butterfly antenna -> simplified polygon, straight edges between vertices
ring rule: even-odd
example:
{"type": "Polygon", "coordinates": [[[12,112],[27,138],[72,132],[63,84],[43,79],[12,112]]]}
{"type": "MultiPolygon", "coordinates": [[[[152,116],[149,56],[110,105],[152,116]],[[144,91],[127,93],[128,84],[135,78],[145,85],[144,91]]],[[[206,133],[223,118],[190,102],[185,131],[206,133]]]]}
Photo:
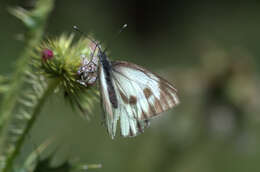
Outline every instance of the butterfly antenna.
{"type": "Polygon", "coordinates": [[[83,35],[87,35],[85,33],[80,30],[78,26],[74,25],[73,28],[73,29],[83,35]]]}
{"type": "Polygon", "coordinates": [[[94,53],[97,47],[99,47],[100,44],[102,44],[97,42],[91,38],[84,32],[80,30],[78,26],[74,25],[73,28],[74,30],[80,33],[80,34],[84,36],[95,44],[95,47],[92,54],[91,55],[91,59],[93,59],[94,53]]]}
{"type": "Polygon", "coordinates": [[[126,24],[124,24],[113,38],[111,39],[110,40],[107,45],[109,45],[104,49],[103,53],[105,53],[105,52],[108,48],[110,44],[110,43],[112,40],[116,40],[117,38],[120,34],[128,25],[126,24]]]}
{"type": "Polygon", "coordinates": [[[82,35],[86,37],[94,43],[96,44],[100,44],[98,43],[87,35],[86,33],[80,30],[78,26],[74,25],[73,28],[74,30],[78,32],[82,35]]]}

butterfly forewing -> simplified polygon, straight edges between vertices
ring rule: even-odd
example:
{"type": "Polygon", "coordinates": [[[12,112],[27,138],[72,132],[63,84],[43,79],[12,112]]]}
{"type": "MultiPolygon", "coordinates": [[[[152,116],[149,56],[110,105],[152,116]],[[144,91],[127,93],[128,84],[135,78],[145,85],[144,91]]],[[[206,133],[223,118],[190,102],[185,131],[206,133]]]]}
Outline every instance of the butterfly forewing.
{"type": "Polygon", "coordinates": [[[132,63],[121,61],[117,61],[111,62],[106,55],[104,51],[101,50],[101,46],[92,40],[93,44],[91,48],[92,54],[91,62],[83,63],[83,65],[78,72],[81,76],[78,82],[86,86],[90,84],[89,76],[94,72],[87,67],[91,67],[92,63],[98,67],[101,99],[105,116],[106,124],[108,131],[112,138],[115,136],[117,127],[118,120],[120,120],[121,133],[124,137],[135,136],[142,132],[149,124],[149,119],[177,105],[179,102],[177,95],[177,90],[168,82],[162,78],[138,65],[132,63]],[[97,66],[98,62],[99,66],[97,66]]]}
{"type": "Polygon", "coordinates": [[[148,120],[162,112],[167,110],[173,107],[179,103],[179,100],[176,93],[177,91],[172,85],[165,80],[153,73],[135,64],[127,62],[120,61],[116,61],[112,63],[111,79],[114,86],[117,98],[118,104],[118,108],[113,109],[114,118],[119,119],[120,117],[121,131],[122,136],[134,136],[143,131],[143,130],[148,124],[148,120]]]}
{"type": "Polygon", "coordinates": [[[155,74],[147,70],[142,67],[132,63],[119,61],[115,61],[117,62],[113,62],[112,69],[113,69],[112,76],[115,86],[120,94],[120,98],[124,101],[124,105],[129,104],[137,113],[135,117],[140,120],[148,119],[154,116],[175,106],[180,102],[177,96],[177,90],[168,82],[162,78],[155,74]]]}

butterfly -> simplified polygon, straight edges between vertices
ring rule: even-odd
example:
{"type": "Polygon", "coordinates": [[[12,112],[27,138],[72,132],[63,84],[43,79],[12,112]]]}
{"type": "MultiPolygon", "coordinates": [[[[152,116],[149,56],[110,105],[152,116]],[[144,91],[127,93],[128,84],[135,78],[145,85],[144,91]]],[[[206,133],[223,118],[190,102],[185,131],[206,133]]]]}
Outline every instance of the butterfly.
{"type": "Polygon", "coordinates": [[[149,126],[149,120],[157,116],[162,112],[174,107],[179,103],[177,92],[173,85],[163,78],[136,64],[123,61],[111,61],[102,49],[100,44],[92,40],[90,47],[92,60],[87,60],[84,56],[82,65],[78,71],[79,78],[78,82],[86,87],[89,85],[93,85],[97,79],[99,80],[100,94],[102,104],[104,112],[104,116],[109,135],[113,138],[116,136],[117,124],[120,121],[121,136],[128,137],[135,136],[143,132],[145,128],[149,126]]]}

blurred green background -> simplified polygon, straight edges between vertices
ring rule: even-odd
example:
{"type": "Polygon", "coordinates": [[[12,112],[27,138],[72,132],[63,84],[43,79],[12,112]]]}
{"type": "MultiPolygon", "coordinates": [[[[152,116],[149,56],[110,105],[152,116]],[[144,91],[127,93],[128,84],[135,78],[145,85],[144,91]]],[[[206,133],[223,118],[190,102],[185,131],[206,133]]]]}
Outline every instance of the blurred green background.
{"type": "MultiPolygon", "coordinates": [[[[19,159],[21,161],[38,145],[48,138],[54,138],[53,144],[41,158],[47,157],[54,151],[53,165],[58,165],[67,160],[90,163],[100,163],[104,166],[96,171],[129,171],[155,172],[159,171],[168,172],[202,172],[259,171],[260,148],[259,87],[258,71],[260,51],[259,45],[260,39],[260,3],[240,2],[212,2],[195,1],[191,2],[175,1],[140,1],[98,0],[94,1],[80,0],[57,0],[53,11],[48,21],[45,37],[55,37],[65,32],[69,33],[73,32],[72,26],[77,24],[85,33],[93,33],[98,39],[107,43],[125,22],[129,27],[115,40],[110,45],[110,58],[117,60],[127,60],[143,66],[161,75],[175,85],[178,90],[181,103],[178,107],[165,113],[159,118],[152,121],[150,128],[146,129],[144,133],[134,138],[125,138],[117,137],[114,141],[109,137],[102,123],[100,104],[96,104],[96,112],[89,121],[82,119],[79,114],[74,113],[63,100],[54,96],[49,99],[28,138],[19,159]]],[[[21,6],[27,9],[33,8],[35,2],[31,0],[0,0],[0,50],[1,54],[0,63],[0,73],[7,75],[14,70],[14,63],[23,49],[22,35],[25,31],[23,24],[7,12],[7,7],[21,6]]]]}

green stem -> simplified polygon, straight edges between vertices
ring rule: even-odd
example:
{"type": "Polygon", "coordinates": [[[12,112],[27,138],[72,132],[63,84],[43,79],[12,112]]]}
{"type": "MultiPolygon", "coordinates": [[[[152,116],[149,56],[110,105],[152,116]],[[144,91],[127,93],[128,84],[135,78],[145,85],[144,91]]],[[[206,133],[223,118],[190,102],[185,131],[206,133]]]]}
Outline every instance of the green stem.
{"type": "MultiPolygon", "coordinates": [[[[18,60],[15,67],[16,71],[12,74],[12,80],[9,86],[8,92],[5,93],[0,107],[0,139],[1,137],[0,146],[0,154],[5,138],[5,134],[8,129],[9,120],[11,119],[11,116],[17,102],[18,96],[20,92],[24,82],[24,72],[29,68],[30,60],[30,53],[33,48],[41,41],[48,16],[53,8],[54,0],[39,0],[36,7],[30,14],[31,19],[36,24],[32,26],[28,26],[28,31],[26,35],[25,49],[18,60]]],[[[27,23],[24,21],[25,25],[27,23]]]]}
{"type": "MultiPolygon", "coordinates": [[[[23,73],[28,67],[29,62],[30,58],[30,53],[33,48],[39,43],[42,37],[46,22],[48,16],[53,7],[53,0],[45,0],[45,5],[48,8],[44,10],[41,10],[41,14],[38,17],[36,26],[29,28],[29,30],[27,34],[25,49],[18,61],[16,65],[16,70],[12,77],[13,79],[10,85],[9,91],[6,93],[3,99],[0,110],[0,134],[4,127],[7,120],[9,116],[12,112],[16,102],[18,93],[23,83],[23,77],[24,73],[23,73]]],[[[34,11],[38,11],[43,7],[38,7],[39,9],[35,9],[34,11]]]]}
{"type": "Polygon", "coordinates": [[[19,155],[20,151],[25,140],[27,134],[28,134],[37,118],[38,117],[43,106],[45,102],[49,95],[51,95],[59,83],[59,80],[55,79],[48,84],[48,87],[42,96],[39,100],[32,113],[32,118],[28,121],[24,130],[22,134],[19,138],[13,151],[7,159],[5,169],[4,167],[3,172],[8,172],[12,169],[15,158],[19,155]]]}

